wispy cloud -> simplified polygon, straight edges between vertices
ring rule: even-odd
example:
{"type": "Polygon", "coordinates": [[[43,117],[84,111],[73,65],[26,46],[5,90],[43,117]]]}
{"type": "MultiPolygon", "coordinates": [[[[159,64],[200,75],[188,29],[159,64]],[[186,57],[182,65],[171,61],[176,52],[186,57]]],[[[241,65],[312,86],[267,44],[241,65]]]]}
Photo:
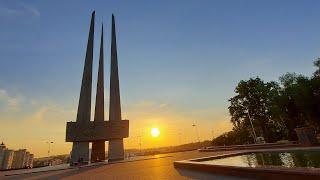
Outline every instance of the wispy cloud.
{"type": "Polygon", "coordinates": [[[11,17],[16,17],[29,16],[40,17],[41,14],[39,10],[35,7],[31,5],[24,3],[21,2],[12,7],[7,7],[3,5],[0,4],[0,16],[11,17]]]}
{"type": "Polygon", "coordinates": [[[0,15],[9,16],[16,16],[21,15],[21,11],[20,11],[16,9],[12,9],[5,7],[0,7],[0,15]]]}
{"type": "Polygon", "coordinates": [[[57,104],[56,102],[46,99],[34,99],[24,94],[15,93],[3,88],[0,88],[0,130],[1,134],[0,141],[5,141],[8,146],[13,149],[26,148],[38,156],[44,156],[46,152],[45,148],[43,146],[43,139],[51,139],[61,147],[56,149],[56,153],[61,154],[66,153],[70,150],[69,144],[64,142],[65,134],[65,122],[72,120],[75,116],[74,107],[64,104],[57,104]]]}
{"type": "Polygon", "coordinates": [[[0,89],[0,105],[3,105],[3,108],[7,110],[18,110],[20,105],[21,97],[19,96],[10,96],[7,92],[6,90],[2,89],[0,89]]]}
{"type": "Polygon", "coordinates": [[[34,16],[35,16],[39,17],[40,15],[40,11],[34,7],[26,4],[25,3],[21,3],[21,5],[25,11],[33,15],[34,16]]]}
{"type": "Polygon", "coordinates": [[[145,108],[160,109],[168,107],[170,105],[167,103],[154,100],[146,99],[147,100],[142,100],[134,104],[131,104],[132,107],[145,108]]]}

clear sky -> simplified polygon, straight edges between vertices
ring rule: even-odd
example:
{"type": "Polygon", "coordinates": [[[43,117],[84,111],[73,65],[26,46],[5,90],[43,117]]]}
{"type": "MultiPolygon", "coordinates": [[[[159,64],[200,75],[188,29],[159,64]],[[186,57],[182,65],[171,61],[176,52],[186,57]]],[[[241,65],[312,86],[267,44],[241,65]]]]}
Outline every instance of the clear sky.
{"type": "MultiPolygon", "coordinates": [[[[4,141],[9,148],[27,148],[37,156],[45,156],[47,152],[46,140],[54,141],[51,154],[69,153],[72,144],[64,142],[66,121],[75,120],[91,12],[96,9],[93,97],[94,101],[98,57],[100,26],[103,21],[105,27],[105,72],[106,96],[109,94],[109,79],[111,14],[114,13],[116,18],[121,97],[123,117],[130,120],[130,138],[125,140],[126,148],[138,148],[138,136],[142,135],[142,148],[165,146],[196,141],[196,133],[192,126],[193,122],[197,124],[201,140],[209,139],[231,129],[228,111],[228,99],[234,95],[234,88],[240,80],[258,76],[268,81],[277,80],[280,75],[286,72],[296,72],[309,76],[314,70],[312,64],[313,60],[320,56],[320,1],[312,0],[297,1],[293,0],[283,1],[230,0],[216,1],[212,0],[148,1],[97,1],[45,1],[41,0],[33,1],[1,0],[0,5],[0,141],[4,141]],[[149,132],[153,126],[160,128],[161,134],[158,139],[152,139],[149,132]]],[[[106,97],[106,117],[108,117],[108,97],[106,97]]]]}

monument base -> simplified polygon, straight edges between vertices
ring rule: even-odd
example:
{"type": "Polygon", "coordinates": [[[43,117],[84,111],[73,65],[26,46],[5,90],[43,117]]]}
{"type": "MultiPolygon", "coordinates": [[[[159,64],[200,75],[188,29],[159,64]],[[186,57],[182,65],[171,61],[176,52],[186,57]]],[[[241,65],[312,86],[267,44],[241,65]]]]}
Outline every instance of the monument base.
{"type": "Polygon", "coordinates": [[[92,142],[91,161],[92,162],[100,162],[105,160],[105,141],[101,140],[103,141],[96,141],[92,142]]]}
{"type": "Polygon", "coordinates": [[[77,165],[88,164],[89,160],[89,155],[88,157],[89,151],[89,142],[73,142],[72,150],[71,154],[70,163],[71,166],[77,165]]]}
{"type": "Polygon", "coordinates": [[[110,140],[109,143],[108,156],[108,160],[109,162],[113,161],[117,161],[125,159],[124,158],[124,150],[123,139],[118,139],[114,140],[110,140]]]}

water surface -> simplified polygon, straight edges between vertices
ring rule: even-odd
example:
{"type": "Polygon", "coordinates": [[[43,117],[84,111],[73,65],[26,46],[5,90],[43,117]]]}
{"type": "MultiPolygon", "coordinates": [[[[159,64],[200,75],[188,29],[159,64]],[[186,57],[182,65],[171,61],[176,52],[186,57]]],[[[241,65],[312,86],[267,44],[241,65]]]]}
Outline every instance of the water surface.
{"type": "Polygon", "coordinates": [[[217,165],[237,166],[246,167],[259,167],[274,166],[289,167],[287,168],[297,167],[320,168],[320,150],[302,150],[300,151],[276,152],[248,153],[250,154],[239,155],[218,159],[214,159],[210,160],[200,161],[201,163],[217,165]]]}

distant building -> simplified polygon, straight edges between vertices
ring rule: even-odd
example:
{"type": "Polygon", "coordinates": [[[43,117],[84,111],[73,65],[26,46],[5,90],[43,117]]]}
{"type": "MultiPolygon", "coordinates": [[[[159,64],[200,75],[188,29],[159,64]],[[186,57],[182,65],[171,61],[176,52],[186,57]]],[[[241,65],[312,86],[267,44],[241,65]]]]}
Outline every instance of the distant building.
{"type": "Polygon", "coordinates": [[[32,168],[33,166],[33,161],[34,155],[29,153],[26,149],[21,149],[16,151],[7,149],[4,143],[2,142],[0,145],[0,169],[13,169],[28,168],[32,168]]]}
{"type": "Polygon", "coordinates": [[[29,167],[29,163],[30,153],[28,152],[27,151],[24,158],[23,167],[29,167]]]}
{"type": "Polygon", "coordinates": [[[61,159],[53,158],[55,159],[51,159],[50,162],[51,167],[52,166],[59,165],[63,163],[61,159]]]}
{"type": "Polygon", "coordinates": [[[12,168],[12,164],[14,155],[14,151],[12,150],[7,149],[3,151],[5,152],[4,153],[2,163],[1,169],[10,169],[12,168]]]}
{"type": "Polygon", "coordinates": [[[34,155],[32,154],[31,153],[29,157],[28,166],[29,168],[33,168],[33,163],[34,155]]]}
{"type": "Polygon", "coordinates": [[[6,148],[3,142],[0,144],[0,169],[2,169],[2,164],[4,156],[4,151],[6,148]]]}
{"type": "Polygon", "coordinates": [[[7,149],[4,143],[2,142],[0,145],[0,169],[10,169],[12,165],[12,163],[14,152],[11,150],[7,149]]]}
{"type": "Polygon", "coordinates": [[[19,169],[24,167],[25,157],[26,159],[26,153],[27,153],[26,149],[21,149],[19,150],[18,150],[14,152],[14,156],[12,166],[13,169],[19,169]]]}

